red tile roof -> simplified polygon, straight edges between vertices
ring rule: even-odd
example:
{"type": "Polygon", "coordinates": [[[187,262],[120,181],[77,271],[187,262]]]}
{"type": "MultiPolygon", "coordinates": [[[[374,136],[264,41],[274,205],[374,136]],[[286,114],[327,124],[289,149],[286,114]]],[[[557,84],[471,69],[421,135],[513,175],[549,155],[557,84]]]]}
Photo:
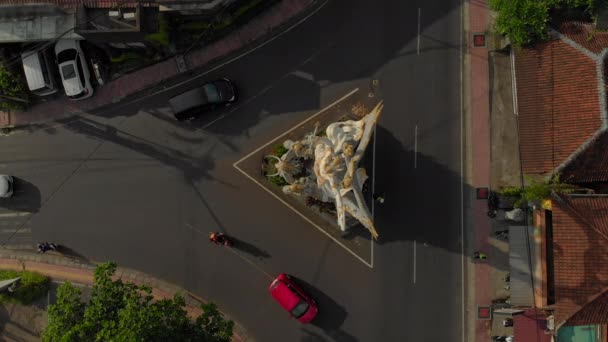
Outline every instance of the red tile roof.
{"type": "Polygon", "coordinates": [[[608,323],[608,196],[556,195],[553,208],[553,234],[555,301],[555,311],[556,325],[575,325],[608,323]]]}
{"type": "Polygon", "coordinates": [[[575,47],[561,39],[555,39],[516,52],[515,59],[518,110],[520,122],[520,137],[522,166],[525,174],[543,174],[550,173],[565,162],[592,136],[601,128],[600,92],[597,77],[597,61],[580,47],[575,47]]]}
{"type": "Polygon", "coordinates": [[[558,31],[567,37],[588,50],[596,54],[600,54],[604,49],[608,48],[608,32],[596,30],[591,23],[575,22],[565,22],[559,25],[558,31]]]}
{"type": "Polygon", "coordinates": [[[602,134],[592,141],[590,145],[570,162],[561,172],[560,176],[560,180],[566,183],[581,183],[604,182],[608,182],[608,132],[602,132],[602,134]]]}
{"type": "Polygon", "coordinates": [[[530,342],[551,342],[551,335],[545,333],[546,327],[546,317],[543,312],[532,309],[528,309],[522,314],[515,315],[513,318],[514,322],[513,326],[514,330],[514,334],[513,336],[515,341],[530,342]]]}

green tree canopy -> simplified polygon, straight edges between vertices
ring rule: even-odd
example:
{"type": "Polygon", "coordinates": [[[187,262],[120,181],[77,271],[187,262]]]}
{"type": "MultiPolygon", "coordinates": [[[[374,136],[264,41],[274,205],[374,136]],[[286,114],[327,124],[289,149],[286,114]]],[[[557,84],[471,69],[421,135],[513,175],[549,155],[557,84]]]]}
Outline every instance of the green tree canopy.
{"type": "Polygon", "coordinates": [[[507,35],[515,46],[523,46],[546,38],[547,34],[548,24],[550,20],[549,13],[550,9],[572,9],[579,8],[585,11],[592,12],[598,7],[598,3],[603,0],[490,0],[490,7],[498,13],[498,17],[496,21],[496,28],[499,33],[507,35]]]}
{"type": "Polygon", "coordinates": [[[225,319],[214,304],[210,303],[202,305],[203,313],[194,321],[187,316],[184,297],[176,295],[171,299],[154,300],[149,287],[141,286],[112,279],[117,267],[115,263],[105,263],[98,266],[95,272],[95,283],[93,287],[92,298],[86,303],[82,303],[80,290],[67,282],[60,286],[57,291],[57,302],[49,307],[49,324],[42,336],[43,341],[59,341],[63,342],[80,341],[140,341],[144,342],[157,341],[189,341],[230,342],[233,334],[233,322],[225,319]]]}

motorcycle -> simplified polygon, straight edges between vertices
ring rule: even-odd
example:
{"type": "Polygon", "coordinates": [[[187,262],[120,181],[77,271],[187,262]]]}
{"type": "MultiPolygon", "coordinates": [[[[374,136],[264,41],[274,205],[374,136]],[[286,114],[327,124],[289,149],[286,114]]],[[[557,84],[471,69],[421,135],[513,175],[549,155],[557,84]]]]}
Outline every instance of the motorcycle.
{"type": "Polygon", "coordinates": [[[37,252],[40,253],[44,253],[50,250],[58,251],[59,245],[57,244],[45,242],[42,243],[38,243],[37,246],[37,252]]]}
{"type": "Polygon", "coordinates": [[[228,247],[232,247],[233,243],[225,234],[215,232],[211,232],[209,237],[210,241],[218,245],[222,245],[228,247]]]}

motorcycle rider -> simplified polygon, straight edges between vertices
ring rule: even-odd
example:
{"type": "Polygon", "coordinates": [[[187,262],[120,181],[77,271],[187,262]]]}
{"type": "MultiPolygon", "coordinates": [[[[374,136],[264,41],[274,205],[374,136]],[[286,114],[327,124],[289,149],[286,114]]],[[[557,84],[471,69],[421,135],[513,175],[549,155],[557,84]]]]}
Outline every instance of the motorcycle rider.
{"type": "Polygon", "coordinates": [[[225,242],[225,235],[221,233],[217,232],[212,232],[209,237],[210,241],[217,244],[224,244],[225,242]]]}

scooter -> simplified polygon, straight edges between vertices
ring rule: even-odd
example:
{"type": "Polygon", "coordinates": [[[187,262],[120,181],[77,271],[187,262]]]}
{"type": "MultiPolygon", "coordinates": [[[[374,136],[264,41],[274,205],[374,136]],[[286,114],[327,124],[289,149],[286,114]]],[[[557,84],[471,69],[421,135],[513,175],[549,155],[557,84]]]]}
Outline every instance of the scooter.
{"type": "Polygon", "coordinates": [[[224,234],[215,232],[211,232],[210,235],[210,241],[218,245],[222,245],[227,247],[231,247],[233,246],[233,242],[224,234]]]}
{"type": "Polygon", "coordinates": [[[37,245],[37,249],[38,253],[44,253],[50,250],[58,251],[59,245],[52,243],[44,242],[42,243],[38,243],[37,245]]]}

